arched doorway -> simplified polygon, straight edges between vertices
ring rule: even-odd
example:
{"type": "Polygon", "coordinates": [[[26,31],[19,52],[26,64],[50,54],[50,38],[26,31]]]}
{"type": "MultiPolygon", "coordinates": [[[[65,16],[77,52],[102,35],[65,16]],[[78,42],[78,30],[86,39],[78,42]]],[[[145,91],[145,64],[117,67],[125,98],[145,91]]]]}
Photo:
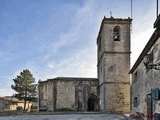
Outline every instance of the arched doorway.
{"type": "Polygon", "coordinates": [[[98,109],[99,97],[93,94],[91,94],[88,100],[88,111],[98,111],[98,109]]]}
{"type": "Polygon", "coordinates": [[[94,99],[93,98],[89,98],[88,101],[88,111],[94,111],[94,99]]]}

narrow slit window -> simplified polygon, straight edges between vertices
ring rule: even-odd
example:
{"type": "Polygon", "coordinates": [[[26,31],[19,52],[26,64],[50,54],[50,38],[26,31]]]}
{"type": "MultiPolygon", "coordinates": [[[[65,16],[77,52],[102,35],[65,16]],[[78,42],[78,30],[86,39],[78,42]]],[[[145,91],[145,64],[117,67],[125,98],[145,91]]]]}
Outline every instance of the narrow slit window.
{"type": "Polygon", "coordinates": [[[120,41],[120,27],[118,26],[117,25],[114,29],[114,41],[120,41]]]}
{"type": "Polygon", "coordinates": [[[137,71],[134,75],[134,83],[138,82],[137,81],[137,71]]]}

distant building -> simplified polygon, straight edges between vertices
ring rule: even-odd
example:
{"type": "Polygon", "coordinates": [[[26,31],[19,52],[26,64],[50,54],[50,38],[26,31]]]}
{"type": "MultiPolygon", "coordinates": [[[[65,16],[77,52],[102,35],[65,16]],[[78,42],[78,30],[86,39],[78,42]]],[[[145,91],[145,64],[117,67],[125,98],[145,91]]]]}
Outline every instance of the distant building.
{"type": "MultiPolygon", "coordinates": [[[[23,100],[19,100],[16,98],[9,96],[5,97],[0,97],[0,111],[7,110],[17,110],[18,107],[21,107],[23,110],[24,106],[24,101],[23,100]]],[[[26,105],[26,110],[30,109],[32,104],[32,102],[28,102],[27,100],[26,105]]]]}
{"type": "Polygon", "coordinates": [[[98,78],[74,78],[60,77],[39,82],[38,90],[39,94],[39,101],[38,99],[39,110],[46,110],[50,111],[63,110],[86,111],[95,111],[99,110],[108,113],[130,113],[130,78],[128,73],[130,69],[130,27],[132,19],[128,18],[129,19],[116,19],[112,17],[110,18],[104,18],[101,24],[99,33],[97,39],[97,66],[98,78]]]}
{"type": "Polygon", "coordinates": [[[10,109],[11,101],[9,100],[7,100],[2,97],[0,97],[0,111],[7,110],[5,109],[10,109]]]}
{"type": "MultiPolygon", "coordinates": [[[[160,14],[159,16],[154,24],[155,31],[153,33],[145,47],[137,60],[133,66],[130,71],[130,73],[132,76],[131,92],[131,96],[132,102],[131,101],[132,111],[133,113],[140,112],[146,115],[150,115],[156,112],[159,112],[160,110],[160,101],[159,97],[158,100],[152,100],[151,97],[151,89],[155,91],[156,90],[155,88],[159,89],[160,87],[160,44],[160,14]]],[[[158,97],[160,95],[158,94],[154,94],[158,97]]]]}

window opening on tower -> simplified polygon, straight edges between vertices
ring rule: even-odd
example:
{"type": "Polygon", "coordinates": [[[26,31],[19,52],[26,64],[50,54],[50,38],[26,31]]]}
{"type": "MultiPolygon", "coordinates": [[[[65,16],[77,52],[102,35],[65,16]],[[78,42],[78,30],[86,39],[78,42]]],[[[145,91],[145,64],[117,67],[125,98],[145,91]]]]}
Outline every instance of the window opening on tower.
{"type": "Polygon", "coordinates": [[[119,26],[115,26],[114,29],[114,41],[120,41],[120,27],[119,26]]]}

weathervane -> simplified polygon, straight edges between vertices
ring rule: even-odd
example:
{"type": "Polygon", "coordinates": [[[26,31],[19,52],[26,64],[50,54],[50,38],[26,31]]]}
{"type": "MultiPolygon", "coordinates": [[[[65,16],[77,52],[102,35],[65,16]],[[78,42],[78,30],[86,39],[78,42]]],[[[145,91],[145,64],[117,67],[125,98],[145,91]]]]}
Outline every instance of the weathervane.
{"type": "Polygon", "coordinates": [[[110,11],[110,17],[112,17],[112,11],[110,11]]]}

